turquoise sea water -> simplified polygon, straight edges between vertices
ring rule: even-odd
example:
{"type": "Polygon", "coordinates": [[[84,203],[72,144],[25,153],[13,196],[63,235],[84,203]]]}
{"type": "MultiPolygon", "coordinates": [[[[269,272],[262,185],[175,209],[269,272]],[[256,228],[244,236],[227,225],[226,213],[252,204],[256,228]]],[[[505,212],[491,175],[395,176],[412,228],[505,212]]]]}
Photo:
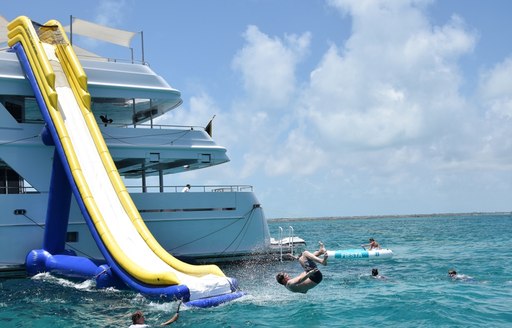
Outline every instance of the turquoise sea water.
{"type": "MultiPolygon", "coordinates": [[[[170,327],[470,327],[512,327],[512,255],[510,244],[512,233],[512,215],[485,214],[479,215],[441,216],[401,218],[342,219],[269,222],[272,235],[276,236],[279,226],[286,228],[291,224],[299,236],[307,241],[307,249],[314,250],[320,239],[331,250],[357,247],[372,236],[384,246],[393,249],[395,255],[392,259],[378,260],[331,260],[326,267],[320,267],[324,277],[323,283],[305,294],[293,294],[275,282],[275,273],[282,271],[298,274],[301,270],[298,262],[251,263],[221,266],[227,275],[238,278],[240,286],[248,295],[235,301],[210,309],[182,309],[179,321],[170,327]],[[466,281],[449,279],[446,272],[452,268],[473,278],[466,281]],[[375,279],[371,277],[371,268],[376,268],[388,279],[375,279]]],[[[131,313],[138,309],[144,311],[148,323],[156,326],[173,315],[176,304],[151,302],[130,291],[96,290],[87,282],[80,284],[42,274],[36,278],[0,280],[0,327],[129,327],[131,313]]]]}

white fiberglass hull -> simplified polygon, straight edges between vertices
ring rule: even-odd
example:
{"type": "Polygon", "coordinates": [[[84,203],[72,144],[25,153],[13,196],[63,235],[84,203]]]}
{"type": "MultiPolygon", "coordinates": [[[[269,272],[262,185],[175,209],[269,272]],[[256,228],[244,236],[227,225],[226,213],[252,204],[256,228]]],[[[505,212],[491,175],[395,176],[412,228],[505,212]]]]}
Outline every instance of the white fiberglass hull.
{"type": "MultiPolygon", "coordinates": [[[[253,253],[269,251],[270,238],[266,220],[257,200],[252,192],[190,192],[188,193],[131,193],[132,197],[148,227],[160,244],[173,255],[192,260],[214,259],[219,260],[228,260],[232,257],[249,256],[253,253]]],[[[0,208],[5,209],[0,228],[0,272],[2,267],[21,266],[25,263],[25,256],[33,249],[40,248],[43,242],[47,194],[4,194],[0,199],[0,208]]],[[[101,260],[102,257],[73,199],[68,229],[69,240],[66,248],[74,251],[78,254],[101,260]]]]}

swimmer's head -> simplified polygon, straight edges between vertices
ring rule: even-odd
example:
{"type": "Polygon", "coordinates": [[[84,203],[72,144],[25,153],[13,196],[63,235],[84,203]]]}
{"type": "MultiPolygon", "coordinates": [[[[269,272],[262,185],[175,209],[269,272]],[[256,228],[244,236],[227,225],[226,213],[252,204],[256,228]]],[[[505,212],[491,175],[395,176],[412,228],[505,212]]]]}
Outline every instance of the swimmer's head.
{"type": "Polygon", "coordinates": [[[372,276],[378,276],[379,272],[378,274],[378,269],[374,268],[373,270],[372,268],[372,276]]]}
{"type": "Polygon", "coordinates": [[[285,282],[284,282],[287,275],[286,273],[282,272],[281,272],[277,274],[276,277],[277,282],[282,285],[285,285],[285,282]]]}
{"type": "Polygon", "coordinates": [[[145,320],[144,314],[139,310],[139,311],[134,312],[132,315],[132,322],[134,325],[137,324],[144,324],[145,320]]]}
{"type": "Polygon", "coordinates": [[[454,276],[458,273],[454,270],[449,270],[448,273],[449,276],[454,276]]]}

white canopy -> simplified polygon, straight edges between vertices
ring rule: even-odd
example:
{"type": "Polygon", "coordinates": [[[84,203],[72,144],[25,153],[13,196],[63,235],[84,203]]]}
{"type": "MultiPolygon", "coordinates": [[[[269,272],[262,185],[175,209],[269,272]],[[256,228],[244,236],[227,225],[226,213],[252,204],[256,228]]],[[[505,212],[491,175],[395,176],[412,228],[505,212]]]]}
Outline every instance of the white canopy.
{"type": "MultiPolygon", "coordinates": [[[[73,18],[72,27],[72,33],[108,42],[129,48],[132,38],[138,33],[108,27],[101,25],[76,18],[73,18]]],[[[71,33],[70,26],[65,26],[64,28],[66,32],[71,33]]]]}
{"type": "Polygon", "coordinates": [[[73,45],[73,49],[78,57],[81,58],[98,61],[108,61],[108,59],[100,56],[99,55],[84,49],[75,45],[73,45]]]}

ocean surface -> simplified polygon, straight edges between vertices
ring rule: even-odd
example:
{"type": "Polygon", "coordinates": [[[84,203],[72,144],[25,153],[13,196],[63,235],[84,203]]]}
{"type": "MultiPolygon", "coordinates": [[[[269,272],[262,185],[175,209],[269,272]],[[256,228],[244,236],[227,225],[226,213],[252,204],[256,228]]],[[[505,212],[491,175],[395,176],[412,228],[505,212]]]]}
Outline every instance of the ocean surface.
{"type": "MultiPolygon", "coordinates": [[[[301,272],[300,265],[295,261],[220,266],[227,275],[237,278],[240,286],[248,295],[215,308],[197,309],[182,307],[179,320],[170,327],[451,327],[512,327],[512,214],[479,214],[411,217],[297,220],[269,222],[271,233],[276,238],[280,226],[286,229],[291,225],[297,235],[306,240],[308,250],[315,250],[321,239],[329,250],[356,248],[373,236],[383,247],[393,249],[395,256],[391,259],[378,259],[330,260],[326,267],[320,267],[324,277],[322,283],[305,294],[293,294],[275,282],[275,274],[281,270],[296,274],[301,272]],[[469,277],[455,280],[446,275],[450,268],[469,277]],[[371,268],[377,268],[386,279],[371,278],[371,268]]],[[[40,275],[33,278],[0,280],[0,327],[129,327],[131,313],[141,309],[146,315],[146,323],[156,326],[173,316],[177,303],[154,303],[131,291],[95,290],[90,282],[78,283],[45,275],[40,275]]]]}

